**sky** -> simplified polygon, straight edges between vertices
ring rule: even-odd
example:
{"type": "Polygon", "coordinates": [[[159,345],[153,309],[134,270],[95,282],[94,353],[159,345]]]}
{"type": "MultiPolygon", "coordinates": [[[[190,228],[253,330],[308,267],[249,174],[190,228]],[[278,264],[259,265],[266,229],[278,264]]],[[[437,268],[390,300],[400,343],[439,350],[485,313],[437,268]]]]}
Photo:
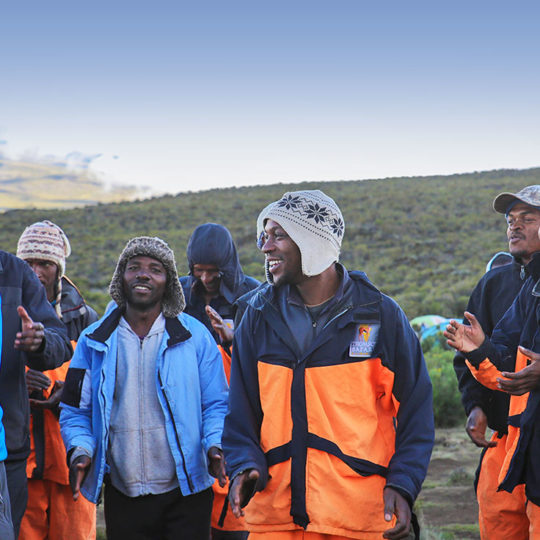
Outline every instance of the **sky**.
{"type": "Polygon", "coordinates": [[[447,174],[504,168],[540,167],[540,6],[539,2],[374,0],[170,1],[32,1],[4,2],[0,9],[0,154],[13,159],[79,159],[106,182],[145,185],[156,191],[174,193],[224,187],[288,182],[341,180],[447,174]]]}

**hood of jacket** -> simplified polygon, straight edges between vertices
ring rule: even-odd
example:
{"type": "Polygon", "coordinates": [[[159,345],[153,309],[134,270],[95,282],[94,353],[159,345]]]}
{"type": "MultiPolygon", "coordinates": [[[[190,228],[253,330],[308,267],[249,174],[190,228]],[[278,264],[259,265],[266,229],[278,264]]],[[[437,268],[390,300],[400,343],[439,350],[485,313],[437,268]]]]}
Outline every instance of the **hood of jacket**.
{"type": "Polygon", "coordinates": [[[238,295],[238,289],[244,281],[244,274],[241,267],[235,245],[228,229],[221,225],[213,223],[207,223],[197,227],[192,234],[187,247],[187,257],[191,276],[193,276],[193,268],[195,264],[202,264],[215,265],[221,274],[220,293],[232,303],[238,295]]]}

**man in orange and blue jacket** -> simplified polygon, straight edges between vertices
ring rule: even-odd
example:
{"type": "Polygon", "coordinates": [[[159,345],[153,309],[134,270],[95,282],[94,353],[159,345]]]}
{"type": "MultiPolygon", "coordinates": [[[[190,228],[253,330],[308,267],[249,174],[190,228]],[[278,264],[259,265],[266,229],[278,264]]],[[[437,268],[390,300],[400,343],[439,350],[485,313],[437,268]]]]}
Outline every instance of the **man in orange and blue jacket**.
{"type": "MultiPolygon", "coordinates": [[[[508,414],[510,398],[509,394],[485,387],[474,378],[466,363],[466,357],[458,351],[453,362],[458,379],[464,407],[467,415],[466,430],[473,442],[484,449],[481,456],[475,484],[479,510],[479,527],[482,540],[506,540],[510,538],[527,538],[529,523],[526,513],[526,499],[524,485],[516,486],[511,494],[505,491],[498,491],[498,478],[506,456],[506,447],[508,432],[508,414]],[[491,438],[486,440],[486,427],[494,431],[491,438]]],[[[487,271],[473,290],[466,310],[474,314],[486,335],[491,336],[496,325],[515,299],[529,275],[529,270],[534,253],[540,252],[540,239],[538,232],[540,225],[540,196],[540,186],[529,186],[508,198],[508,194],[502,194],[495,199],[495,209],[506,216],[508,245],[512,258],[510,263],[487,271]]]]}
{"type": "MultiPolygon", "coordinates": [[[[494,329],[491,338],[487,338],[477,318],[471,312],[465,312],[465,316],[471,325],[465,325],[452,320],[445,333],[449,344],[463,355],[473,376],[488,389],[510,393],[507,438],[497,444],[505,444],[497,480],[498,490],[519,494],[519,486],[524,485],[526,500],[522,502],[529,522],[522,534],[524,538],[540,539],[540,483],[538,476],[537,456],[540,451],[540,418],[539,414],[540,398],[540,354],[534,351],[540,351],[539,305],[540,287],[540,253],[536,252],[527,266],[529,275],[515,300],[494,329]]],[[[539,234],[540,186],[534,185],[523,189],[518,194],[502,193],[494,201],[495,210],[506,214],[511,228],[516,227],[512,220],[533,220],[539,234]],[[525,202],[534,210],[517,216],[514,209],[525,202]]],[[[518,537],[508,528],[510,520],[500,519],[500,525],[490,531],[489,538],[511,538],[518,537]]]]}
{"type": "Polygon", "coordinates": [[[412,506],[426,474],[434,438],[431,385],[418,341],[399,305],[376,289],[362,272],[347,272],[338,261],[344,230],[343,216],[335,202],[321,191],[293,191],[265,208],[258,217],[259,248],[264,252],[268,284],[248,294],[242,303],[245,310],[234,337],[229,410],[224,427],[223,444],[231,484],[229,499],[234,515],[245,515],[251,540],[323,539],[327,540],[405,538],[411,536],[412,506]]]}

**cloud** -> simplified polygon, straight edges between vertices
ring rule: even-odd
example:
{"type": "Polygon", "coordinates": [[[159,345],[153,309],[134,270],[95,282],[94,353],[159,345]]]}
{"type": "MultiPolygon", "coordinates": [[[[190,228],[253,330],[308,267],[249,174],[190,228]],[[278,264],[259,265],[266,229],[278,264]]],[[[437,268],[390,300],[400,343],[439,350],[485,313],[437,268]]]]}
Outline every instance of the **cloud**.
{"type": "Polygon", "coordinates": [[[70,168],[81,169],[88,169],[92,162],[99,158],[103,155],[102,153],[92,154],[85,154],[78,151],[74,151],[69,153],[65,156],[66,166],[70,168]]]}

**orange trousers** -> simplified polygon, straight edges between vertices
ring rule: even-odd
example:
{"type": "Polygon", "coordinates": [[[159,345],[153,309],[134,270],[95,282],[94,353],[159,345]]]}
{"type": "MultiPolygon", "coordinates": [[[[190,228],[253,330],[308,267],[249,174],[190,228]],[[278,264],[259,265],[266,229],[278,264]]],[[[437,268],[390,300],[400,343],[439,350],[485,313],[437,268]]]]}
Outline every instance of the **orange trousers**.
{"type": "Polygon", "coordinates": [[[19,540],[96,540],[96,506],[81,495],[77,501],[73,500],[72,493],[69,485],[60,484],[47,480],[28,479],[28,505],[21,524],[19,540]]]}
{"type": "Polygon", "coordinates": [[[530,523],[529,530],[529,540],[540,540],[540,507],[528,501],[527,508],[527,515],[530,523]]]}
{"type": "MultiPolygon", "coordinates": [[[[482,540],[502,540],[525,539],[529,538],[529,522],[524,485],[519,485],[515,487],[512,493],[497,490],[500,481],[499,477],[506,454],[506,435],[499,439],[495,432],[491,440],[497,442],[497,446],[487,449],[482,460],[477,489],[477,498],[479,506],[479,527],[482,540]]],[[[540,536],[536,537],[540,540],[540,536]]]]}
{"type": "Polygon", "coordinates": [[[313,532],[308,532],[301,530],[297,530],[293,531],[276,532],[258,533],[251,532],[249,536],[249,540],[350,540],[350,538],[341,536],[324,534],[313,532]]]}

